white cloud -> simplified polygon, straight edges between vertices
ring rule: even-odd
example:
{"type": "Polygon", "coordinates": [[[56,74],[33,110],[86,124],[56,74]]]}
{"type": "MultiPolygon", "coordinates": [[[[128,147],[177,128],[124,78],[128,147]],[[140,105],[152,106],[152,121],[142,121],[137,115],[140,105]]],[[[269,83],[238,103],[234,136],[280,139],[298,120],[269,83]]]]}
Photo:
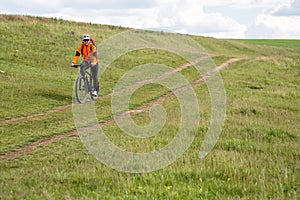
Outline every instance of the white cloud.
{"type": "MultiPolygon", "coordinates": [[[[183,1],[179,0],[168,0],[158,1],[156,2],[152,2],[151,6],[149,8],[113,9],[92,9],[81,12],[80,9],[74,8],[68,8],[63,11],[64,15],[63,19],[69,19],[79,21],[87,21],[95,23],[121,25],[125,27],[158,29],[163,30],[184,33],[204,35],[216,37],[236,37],[243,38],[245,37],[244,33],[246,30],[246,26],[240,24],[236,21],[219,13],[204,13],[203,6],[198,0],[187,0],[183,1]],[[80,17],[75,15],[78,13],[82,13],[80,17]]],[[[60,17],[60,13],[56,13],[56,17],[60,17]]]]}
{"type": "Polygon", "coordinates": [[[36,0],[24,1],[12,0],[8,0],[10,1],[5,1],[1,2],[0,14],[1,13],[9,13],[7,14],[14,13],[19,13],[28,14],[30,13],[38,15],[46,13],[60,12],[62,5],[62,1],[58,0],[44,1],[36,0]]]}
{"type": "Polygon", "coordinates": [[[270,38],[293,39],[299,39],[300,35],[300,2],[296,0],[287,2],[274,6],[266,8],[263,13],[258,15],[252,25],[248,27],[248,31],[246,32],[246,36],[250,38],[270,38]]]}
{"type": "Polygon", "coordinates": [[[252,27],[251,26],[246,34],[248,37],[255,38],[275,38],[294,39],[299,39],[300,33],[300,16],[293,16],[291,17],[283,16],[260,15],[259,15],[256,20],[252,27]]]}
{"type": "Polygon", "coordinates": [[[233,19],[225,16],[219,13],[205,13],[203,9],[203,4],[197,0],[192,0],[178,1],[175,3],[168,3],[171,1],[164,0],[164,4],[160,4],[150,17],[156,20],[156,24],[160,27],[183,33],[206,35],[222,37],[239,37],[243,38],[246,27],[240,24],[233,19]]]}
{"type": "Polygon", "coordinates": [[[287,4],[291,2],[293,0],[208,0],[210,1],[204,0],[199,0],[203,5],[208,6],[228,6],[242,8],[263,8],[272,7],[275,5],[287,4]]]}
{"type": "Polygon", "coordinates": [[[86,1],[80,0],[61,0],[63,8],[64,7],[68,7],[84,9],[92,8],[96,8],[100,10],[107,10],[105,9],[112,10],[110,9],[119,10],[133,9],[142,8],[140,9],[147,8],[151,8],[156,6],[156,2],[153,0],[90,0],[86,1]]]}
{"type": "Polygon", "coordinates": [[[294,0],[291,4],[283,5],[280,6],[276,8],[272,14],[275,16],[300,16],[300,1],[298,0],[294,0]]]}

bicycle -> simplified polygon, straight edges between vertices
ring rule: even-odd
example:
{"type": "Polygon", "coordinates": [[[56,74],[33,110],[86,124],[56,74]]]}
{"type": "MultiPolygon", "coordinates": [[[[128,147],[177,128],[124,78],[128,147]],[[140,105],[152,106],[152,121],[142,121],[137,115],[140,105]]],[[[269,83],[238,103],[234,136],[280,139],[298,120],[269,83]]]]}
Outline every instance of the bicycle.
{"type": "Polygon", "coordinates": [[[90,70],[89,70],[92,66],[90,62],[84,61],[83,63],[79,64],[75,64],[73,67],[77,68],[80,67],[80,72],[76,80],[75,89],[76,97],[78,102],[81,103],[85,103],[87,100],[88,93],[90,93],[90,96],[93,101],[94,101],[99,97],[92,94],[93,93],[95,88],[93,84],[94,80],[93,82],[92,76],[90,70]]]}

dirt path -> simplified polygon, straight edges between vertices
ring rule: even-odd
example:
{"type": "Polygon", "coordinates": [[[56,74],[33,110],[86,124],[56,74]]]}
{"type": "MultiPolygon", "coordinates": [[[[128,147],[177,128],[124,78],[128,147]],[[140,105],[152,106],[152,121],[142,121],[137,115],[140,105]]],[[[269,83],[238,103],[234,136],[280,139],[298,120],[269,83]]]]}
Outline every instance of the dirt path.
{"type": "MultiPolygon", "coordinates": [[[[62,135],[59,135],[48,138],[44,138],[32,143],[13,152],[8,153],[0,157],[1,162],[2,160],[13,159],[21,155],[30,153],[40,146],[43,146],[58,140],[64,139],[77,134],[77,130],[75,130],[62,135]]],[[[126,112],[118,116],[119,117],[125,116],[129,114],[141,112],[146,110],[152,106],[156,104],[158,104],[176,95],[172,92],[169,93],[161,97],[135,109],[128,112],[126,112]]],[[[193,87],[201,83],[207,78],[231,64],[235,62],[242,60],[238,58],[232,58],[223,63],[219,66],[217,67],[213,70],[205,74],[199,79],[195,81],[191,84],[193,87]]],[[[39,116],[45,115],[51,113],[57,112],[61,110],[66,109],[72,106],[71,103],[70,105],[62,106],[56,108],[52,110],[46,112],[25,117],[21,117],[8,120],[7,120],[3,122],[9,123],[17,121],[24,120],[39,116]]],[[[112,118],[100,123],[100,126],[104,126],[114,122],[114,118],[112,118]]],[[[192,66],[192,64],[185,64],[176,69],[180,71],[185,68],[191,66],[192,66]]],[[[5,123],[1,122],[0,125],[5,123]]]]}
{"type": "Polygon", "coordinates": [[[61,111],[71,107],[72,105],[73,104],[68,104],[70,105],[59,106],[51,110],[49,110],[45,112],[35,114],[27,116],[18,117],[2,121],[0,121],[0,125],[8,124],[10,123],[26,120],[33,118],[42,116],[53,113],[61,111]]]}

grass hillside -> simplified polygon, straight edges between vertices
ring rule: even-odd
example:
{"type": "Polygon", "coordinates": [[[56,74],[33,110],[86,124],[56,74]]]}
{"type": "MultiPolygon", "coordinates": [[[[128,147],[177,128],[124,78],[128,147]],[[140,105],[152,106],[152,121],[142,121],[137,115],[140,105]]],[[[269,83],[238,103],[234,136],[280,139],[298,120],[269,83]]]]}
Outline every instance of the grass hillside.
{"type": "MultiPolygon", "coordinates": [[[[79,70],[68,67],[77,47],[81,42],[80,36],[84,33],[90,33],[98,44],[114,35],[127,30],[121,27],[81,23],[52,18],[0,15],[0,138],[0,199],[300,199],[300,193],[300,128],[300,40],[229,40],[195,36],[189,36],[203,46],[217,66],[232,58],[241,59],[220,71],[226,91],[226,119],[221,136],[212,152],[204,159],[199,159],[199,151],[205,134],[210,124],[211,110],[211,101],[209,92],[204,82],[194,87],[199,103],[201,117],[195,139],[184,155],[171,165],[155,172],[140,174],[122,173],[108,167],[97,160],[90,154],[76,133],[71,103],[74,83],[79,70]]],[[[101,90],[99,99],[95,103],[96,115],[109,139],[117,145],[129,151],[146,153],[163,147],[171,141],[177,131],[180,117],[179,104],[175,97],[171,97],[160,103],[167,112],[168,118],[162,132],[157,136],[147,139],[132,138],[122,132],[115,122],[105,124],[111,117],[111,93],[116,83],[126,72],[138,65],[156,62],[175,68],[187,63],[184,59],[172,53],[160,50],[143,49],[131,52],[115,60],[101,78],[101,90]]],[[[167,89],[159,85],[149,84],[138,89],[131,98],[130,109],[136,109],[169,93],[167,89]]],[[[131,116],[137,124],[144,125],[149,123],[149,109],[131,116]]],[[[191,66],[179,72],[192,83],[201,77],[191,66]]]]}

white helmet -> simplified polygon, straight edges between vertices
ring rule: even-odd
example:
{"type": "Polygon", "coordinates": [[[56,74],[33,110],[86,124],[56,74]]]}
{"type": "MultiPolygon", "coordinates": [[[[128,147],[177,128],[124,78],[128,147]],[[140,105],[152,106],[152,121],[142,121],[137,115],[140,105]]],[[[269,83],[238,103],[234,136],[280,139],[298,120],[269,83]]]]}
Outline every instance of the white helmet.
{"type": "Polygon", "coordinates": [[[82,40],[90,40],[91,38],[89,34],[85,34],[82,36],[82,40]]]}

